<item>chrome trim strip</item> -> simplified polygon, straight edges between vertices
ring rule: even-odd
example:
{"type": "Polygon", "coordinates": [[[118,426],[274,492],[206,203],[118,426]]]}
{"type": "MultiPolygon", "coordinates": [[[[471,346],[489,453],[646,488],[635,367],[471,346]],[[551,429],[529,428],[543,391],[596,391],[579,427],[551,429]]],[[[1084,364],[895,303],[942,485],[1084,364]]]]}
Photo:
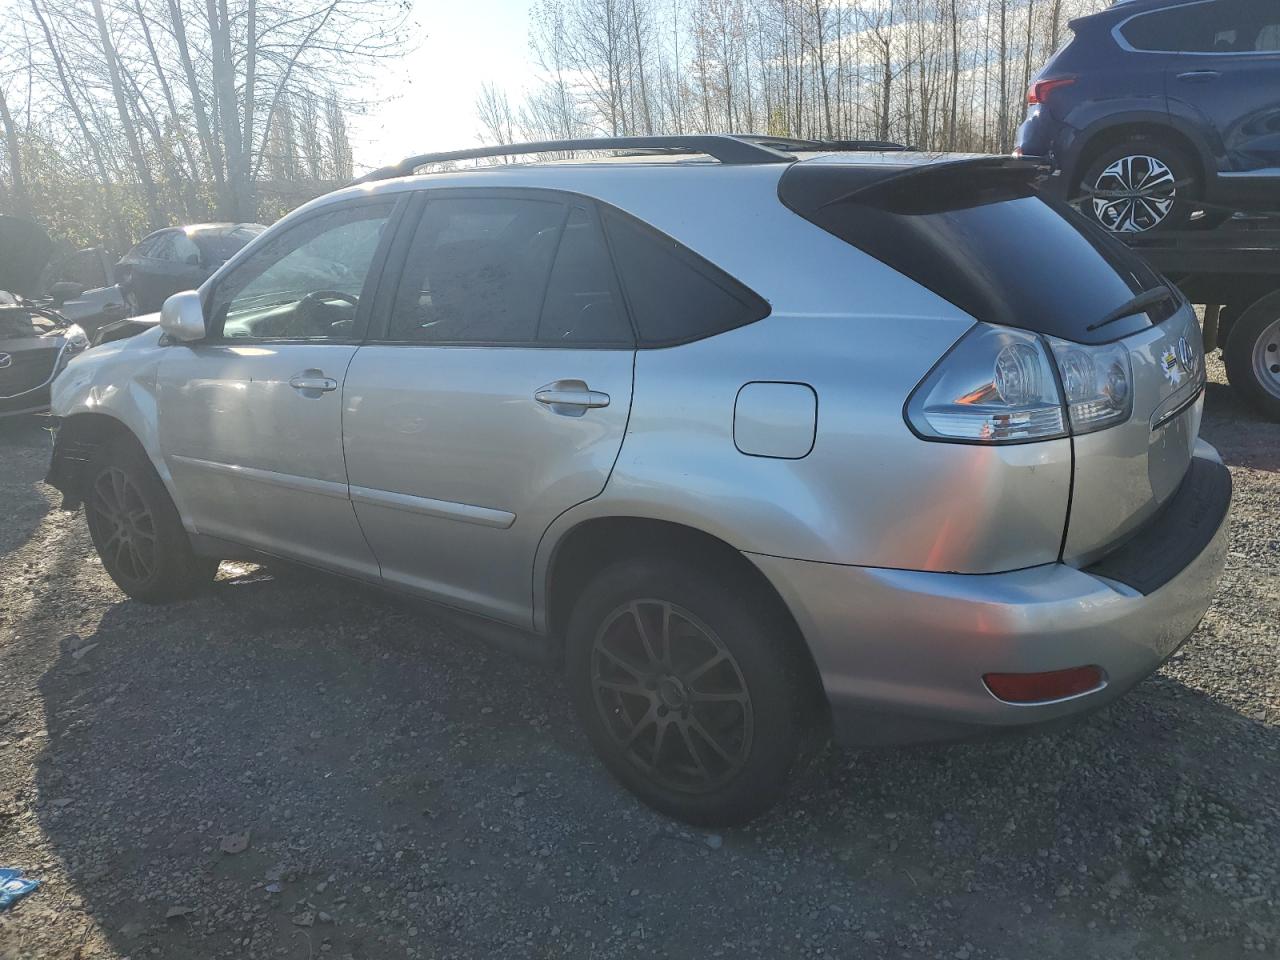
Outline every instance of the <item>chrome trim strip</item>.
{"type": "Polygon", "coordinates": [[[1219,172],[1217,175],[1221,178],[1276,178],[1280,179],[1280,167],[1269,167],[1250,171],[1228,172],[1219,172]]]}
{"type": "Polygon", "coordinates": [[[1187,398],[1170,411],[1162,415],[1158,420],[1154,421],[1151,428],[1153,433],[1191,407],[1206,391],[1206,383],[1202,382],[1196,390],[1187,398]]]}
{"type": "Polygon", "coordinates": [[[501,510],[473,505],[351,485],[349,494],[354,502],[400,510],[423,515],[477,524],[506,530],[514,523],[515,514],[501,510]]]}
{"type": "Polygon", "coordinates": [[[350,500],[347,484],[338,482],[286,474],[234,464],[230,464],[171,454],[171,459],[183,464],[226,476],[236,477],[296,491],[345,500],[350,500]]]}

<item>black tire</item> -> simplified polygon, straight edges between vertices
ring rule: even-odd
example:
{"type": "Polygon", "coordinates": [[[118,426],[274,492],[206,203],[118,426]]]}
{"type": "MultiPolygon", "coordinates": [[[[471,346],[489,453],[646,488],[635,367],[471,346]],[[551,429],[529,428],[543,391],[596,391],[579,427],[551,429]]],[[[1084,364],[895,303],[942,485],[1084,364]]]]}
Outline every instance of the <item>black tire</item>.
{"type": "Polygon", "coordinates": [[[1162,139],[1145,135],[1139,135],[1105,149],[1091,159],[1073,185],[1073,195],[1081,198],[1080,209],[1085,216],[1112,232],[1139,232],[1181,229],[1186,227],[1203,196],[1203,184],[1199,169],[1186,151],[1162,139]],[[1190,185],[1155,194],[1149,201],[1133,203],[1113,201],[1101,208],[1084,192],[1083,186],[1101,190],[1123,189],[1127,179],[1132,186],[1140,187],[1151,182],[1164,183],[1189,182],[1190,185]],[[1134,158],[1126,170],[1124,162],[1127,158],[1134,158]]]}
{"type": "Polygon", "coordinates": [[[576,602],[567,631],[566,666],[573,701],[594,749],[610,772],[647,804],[665,814],[701,827],[741,824],[772,806],[783,794],[803,740],[815,696],[808,696],[790,621],[747,584],[707,572],[691,564],[661,559],[634,559],[608,566],[587,585],[576,602]],[[647,623],[658,658],[646,658],[639,623],[647,623]],[[635,745],[623,744],[629,730],[635,745]]]}
{"type": "Polygon", "coordinates": [[[1228,379],[1232,387],[1270,419],[1280,422],[1280,290],[1261,298],[1250,306],[1233,321],[1223,354],[1228,379]]]}
{"type": "Polygon", "coordinates": [[[219,562],[196,555],[173,503],[149,459],[132,437],[122,437],[101,447],[90,465],[84,498],[86,517],[93,542],[109,576],[129,596],[145,603],[156,604],[187,598],[207,588],[214,578],[219,562]]]}

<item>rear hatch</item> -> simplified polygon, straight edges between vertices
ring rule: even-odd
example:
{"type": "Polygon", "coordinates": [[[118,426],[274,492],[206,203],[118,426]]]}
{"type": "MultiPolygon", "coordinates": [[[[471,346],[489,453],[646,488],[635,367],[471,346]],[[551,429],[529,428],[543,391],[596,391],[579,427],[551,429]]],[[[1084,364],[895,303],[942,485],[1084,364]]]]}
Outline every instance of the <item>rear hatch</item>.
{"type": "Polygon", "coordinates": [[[1072,438],[1075,465],[1071,507],[1062,555],[1070,563],[1087,564],[1127,536],[1173,494],[1187,470],[1198,433],[1204,377],[1199,327],[1190,305],[1177,293],[1127,313],[1123,308],[1135,298],[1168,285],[1127,247],[1061,204],[1036,192],[1042,170],[1033,163],[1004,157],[922,157],[897,154],[864,163],[834,155],[791,165],[780,182],[779,198],[795,212],[955,304],[977,320],[1026,330],[1088,345],[1121,342],[1127,348],[1132,367],[1133,412],[1125,423],[1072,438]]]}

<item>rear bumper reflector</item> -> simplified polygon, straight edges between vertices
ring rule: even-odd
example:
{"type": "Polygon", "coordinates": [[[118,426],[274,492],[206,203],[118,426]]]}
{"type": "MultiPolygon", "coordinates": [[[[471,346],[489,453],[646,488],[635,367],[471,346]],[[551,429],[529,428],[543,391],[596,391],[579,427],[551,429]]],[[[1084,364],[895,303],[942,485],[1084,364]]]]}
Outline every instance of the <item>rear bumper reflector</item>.
{"type": "Polygon", "coordinates": [[[1059,700],[1089,692],[1102,686],[1105,678],[1102,668],[1094,664],[1050,672],[1030,673],[989,673],[984,675],[983,680],[989,690],[996,698],[1009,703],[1040,703],[1059,700]]]}

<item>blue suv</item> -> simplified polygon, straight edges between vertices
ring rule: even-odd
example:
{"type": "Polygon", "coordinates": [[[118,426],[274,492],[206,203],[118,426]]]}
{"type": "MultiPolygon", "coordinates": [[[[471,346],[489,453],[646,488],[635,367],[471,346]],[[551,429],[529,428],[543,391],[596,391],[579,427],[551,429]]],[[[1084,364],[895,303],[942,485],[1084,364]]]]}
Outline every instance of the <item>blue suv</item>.
{"type": "Polygon", "coordinates": [[[1018,132],[1016,155],[1048,157],[1056,171],[1049,188],[1065,198],[1082,197],[1081,211],[1113,232],[1133,232],[1184,227],[1193,216],[1220,220],[1224,208],[1258,211],[1280,211],[1280,0],[1122,0],[1103,12],[1071,21],[1072,39],[1054,55],[1038,75],[1028,93],[1028,115],[1018,132]]]}

